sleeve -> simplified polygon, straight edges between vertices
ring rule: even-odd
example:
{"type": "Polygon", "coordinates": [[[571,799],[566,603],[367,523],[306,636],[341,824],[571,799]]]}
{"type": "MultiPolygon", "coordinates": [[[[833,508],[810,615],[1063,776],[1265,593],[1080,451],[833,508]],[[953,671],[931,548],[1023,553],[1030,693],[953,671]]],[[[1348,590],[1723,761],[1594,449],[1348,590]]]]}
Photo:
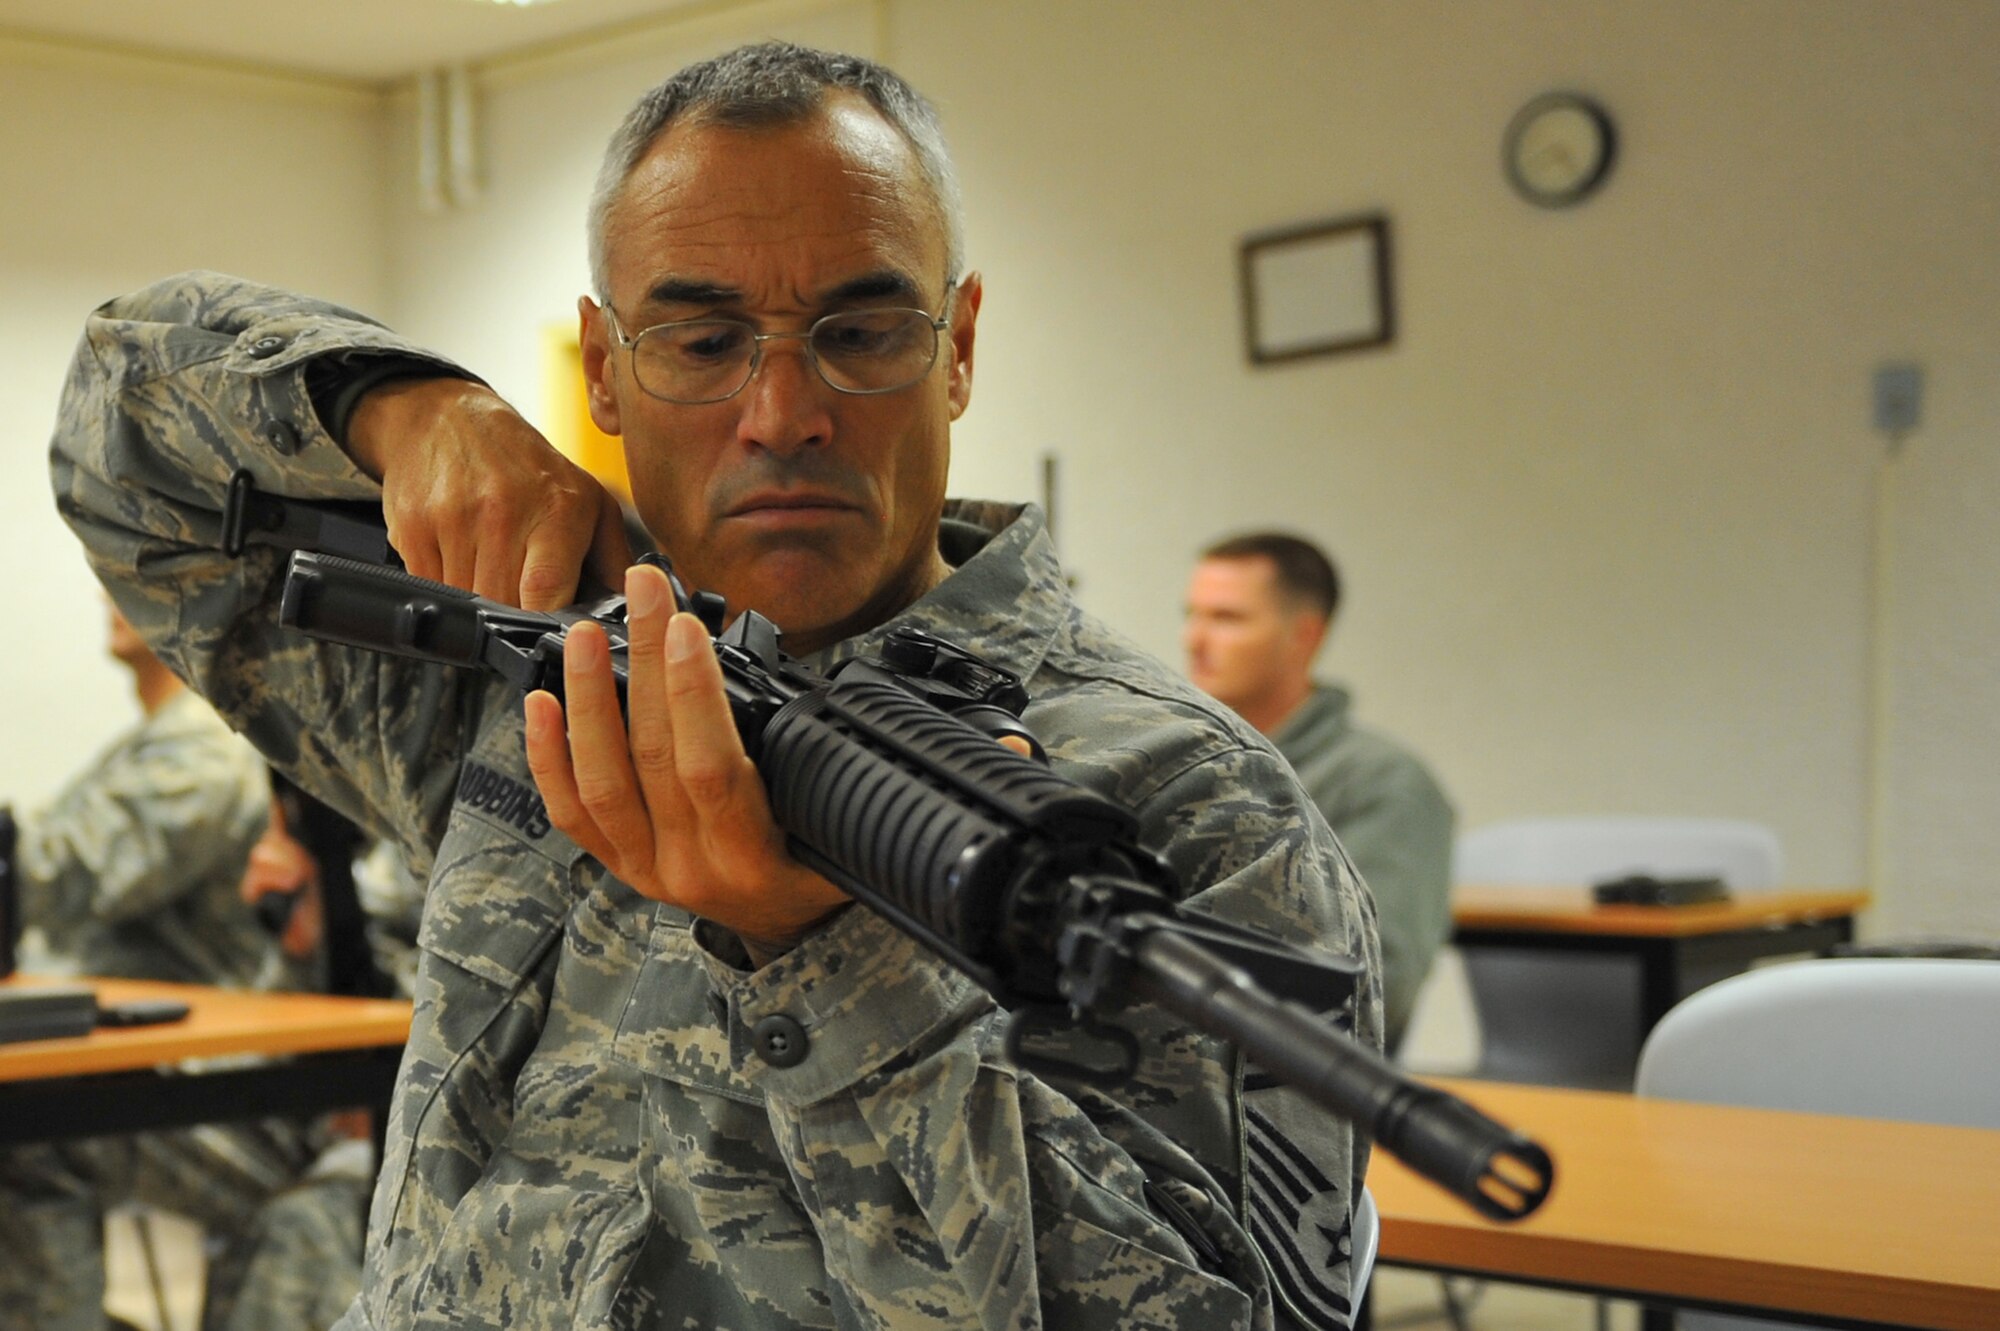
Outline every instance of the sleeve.
{"type": "Polygon", "coordinates": [[[257,546],[234,560],[220,552],[221,513],[230,476],[246,468],[259,488],[294,498],[379,500],[379,490],[322,427],[307,380],[312,367],[379,356],[434,361],[443,375],[463,373],[360,316],[321,302],[212,273],[189,273],[111,302],[93,312],[71,365],[51,447],[56,504],[122,611],[169,666],[198,690],[279,769],[357,822],[406,846],[425,868],[447,811],[460,732],[483,684],[448,670],[310,642],[277,623],[280,554],[257,546]]]}
{"type": "Polygon", "coordinates": [[[1437,784],[1415,759],[1400,754],[1369,772],[1342,775],[1340,797],[1321,806],[1374,897],[1382,947],[1387,1032],[1392,1045],[1401,1037],[1433,961],[1450,930],[1449,896],[1454,810],[1437,784]]]}
{"type": "Polygon", "coordinates": [[[175,734],[141,734],[68,785],[51,806],[22,823],[20,852],[24,918],[53,928],[66,919],[118,924],[146,915],[239,871],[267,818],[269,800],[262,762],[250,748],[211,718],[208,727],[175,734]]]}
{"type": "MultiPolygon", "coordinates": [[[[1298,1317],[1300,1306],[1252,1222],[1257,1195],[1243,1145],[1248,1112],[1297,1140],[1321,1186],[1271,1219],[1291,1233],[1309,1200],[1338,1229],[1365,1165],[1365,1146],[1351,1129],[1277,1086],[1248,1092],[1235,1051],[1156,1009],[1135,1005],[1115,1015],[1143,1051],[1137,1073],[1103,1089],[1046,1080],[1015,1068],[1003,1057],[1003,1015],[980,989],[871,912],[852,909],[785,957],[750,975],[705,957],[738,1031],[792,1033],[809,1055],[781,1067],[745,1049],[737,1065],[765,1094],[776,1138],[824,1244],[829,1274],[868,1325],[899,1325],[917,1318],[997,1328],[1272,1327],[1275,1299],[1298,1317]]],[[[1240,748],[1180,767],[1162,764],[1140,805],[1146,833],[1188,882],[1208,884],[1188,906],[1366,958],[1372,976],[1373,942],[1360,892],[1323,825],[1301,815],[1305,799],[1277,756],[1240,748]]],[[[1345,1324],[1350,1313],[1338,1244],[1311,1256],[1320,1291],[1313,1308],[1345,1324]]],[[[1379,1044],[1379,999],[1364,988],[1360,1037],[1379,1044]]]]}

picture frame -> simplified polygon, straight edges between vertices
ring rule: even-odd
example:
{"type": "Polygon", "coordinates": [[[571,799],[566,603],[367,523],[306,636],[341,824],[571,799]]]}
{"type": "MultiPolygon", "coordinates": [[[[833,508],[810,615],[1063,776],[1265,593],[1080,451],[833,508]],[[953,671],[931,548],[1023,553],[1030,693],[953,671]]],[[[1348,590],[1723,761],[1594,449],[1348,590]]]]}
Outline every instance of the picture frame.
{"type": "Polygon", "coordinates": [[[1367,213],[1260,232],[1245,237],[1240,243],[1239,268],[1247,356],[1253,365],[1268,365],[1389,345],[1395,336],[1389,219],[1382,213],[1367,213]]]}

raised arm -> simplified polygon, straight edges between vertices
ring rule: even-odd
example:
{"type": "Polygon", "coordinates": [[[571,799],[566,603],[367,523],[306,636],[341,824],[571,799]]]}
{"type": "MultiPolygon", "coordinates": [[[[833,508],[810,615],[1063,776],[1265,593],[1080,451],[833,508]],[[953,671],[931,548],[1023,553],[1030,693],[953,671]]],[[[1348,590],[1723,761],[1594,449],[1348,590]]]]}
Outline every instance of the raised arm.
{"type": "Polygon", "coordinates": [[[469,691],[484,688],[446,673],[308,643],[278,627],[275,600],[282,579],[276,552],[254,549],[234,561],[220,552],[221,515],[230,476],[247,469],[258,488],[297,498],[383,500],[393,539],[416,568],[504,598],[566,599],[588,557],[611,567],[625,557],[612,500],[466,373],[363,317],[333,305],[212,273],[191,273],[106,304],[91,315],[66,383],[51,454],[57,504],[124,613],[166,661],[283,770],[363,824],[428,857],[449,801],[469,691]],[[560,522],[526,520],[553,503],[564,511],[560,522]]]}

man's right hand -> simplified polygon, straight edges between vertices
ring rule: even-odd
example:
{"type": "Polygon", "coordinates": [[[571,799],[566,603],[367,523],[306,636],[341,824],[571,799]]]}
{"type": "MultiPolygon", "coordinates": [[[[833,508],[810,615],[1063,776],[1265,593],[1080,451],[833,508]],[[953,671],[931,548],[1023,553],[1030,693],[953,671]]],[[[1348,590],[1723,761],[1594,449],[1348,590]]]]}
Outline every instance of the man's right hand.
{"type": "Polygon", "coordinates": [[[552,610],[573,603],[585,569],[604,587],[619,587],[631,558],[616,500],[594,478],[566,458],[496,393],[480,384],[453,378],[395,380],[365,394],[349,419],[346,448],[358,465],[383,484],[383,510],[390,540],[411,573],[530,610],[552,610]]]}

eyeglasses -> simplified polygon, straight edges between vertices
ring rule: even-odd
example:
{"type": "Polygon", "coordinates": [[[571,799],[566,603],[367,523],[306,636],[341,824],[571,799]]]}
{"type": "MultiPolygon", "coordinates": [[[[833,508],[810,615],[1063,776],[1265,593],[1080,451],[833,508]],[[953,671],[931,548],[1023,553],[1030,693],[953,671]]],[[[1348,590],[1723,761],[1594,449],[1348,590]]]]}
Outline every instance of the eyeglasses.
{"type": "Polygon", "coordinates": [[[956,287],[946,297],[946,318],[913,308],[873,308],[839,312],[822,317],[804,331],[762,333],[745,320],[705,319],[653,325],[628,338],[608,302],[602,306],[616,341],[630,353],[635,381],[645,393],[669,402],[689,405],[715,403],[735,396],[749,384],[761,362],[766,341],[800,339],[818,376],[837,392],[858,395],[884,394],[907,388],[923,379],[936,363],[941,333],[951,325],[948,314],[956,287]]]}

